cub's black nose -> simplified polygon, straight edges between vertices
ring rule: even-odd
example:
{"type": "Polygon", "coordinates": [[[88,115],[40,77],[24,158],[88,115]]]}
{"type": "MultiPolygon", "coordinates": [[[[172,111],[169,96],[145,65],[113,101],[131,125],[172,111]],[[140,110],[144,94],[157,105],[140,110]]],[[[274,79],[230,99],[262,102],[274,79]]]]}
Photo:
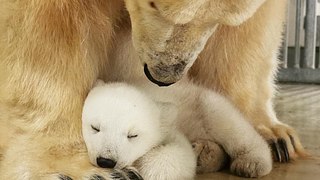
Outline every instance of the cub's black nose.
{"type": "Polygon", "coordinates": [[[147,78],[152,82],[156,84],[161,87],[165,86],[169,86],[171,85],[175,83],[167,83],[161,82],[153,78],[148,68],[147,64],[144,64],[144,72],[147,78]]]}
{"type": "Polygon", "coordinates": [[[102,157],[98,157],[96,160],[99,167],[104,168],[114,168],[116,164],[116,162],[110,159],[107,159],[102,157]]]}

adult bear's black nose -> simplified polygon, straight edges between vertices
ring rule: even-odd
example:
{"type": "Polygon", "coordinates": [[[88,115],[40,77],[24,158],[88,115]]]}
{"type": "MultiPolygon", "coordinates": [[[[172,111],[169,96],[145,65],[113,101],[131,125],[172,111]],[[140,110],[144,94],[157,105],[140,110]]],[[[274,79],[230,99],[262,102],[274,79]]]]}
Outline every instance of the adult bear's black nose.
{"type": "Polygon", "coordinates": [[[108,159],[101,157],[99,157],[95,160],[97,161],[97,165],[102,168],[114,168],[116,164],[116,162],[114,160],[108,159]]]}
{"type": "Polygon", "coordinates": [[[153,78],[148,68],[147,64],[144,64],[144,72],[147,78],[152,82],[156,84],[161,87],[165,86],[169,86],[171,85],[175,83],[167,83],[161,82],[153,78]]]}

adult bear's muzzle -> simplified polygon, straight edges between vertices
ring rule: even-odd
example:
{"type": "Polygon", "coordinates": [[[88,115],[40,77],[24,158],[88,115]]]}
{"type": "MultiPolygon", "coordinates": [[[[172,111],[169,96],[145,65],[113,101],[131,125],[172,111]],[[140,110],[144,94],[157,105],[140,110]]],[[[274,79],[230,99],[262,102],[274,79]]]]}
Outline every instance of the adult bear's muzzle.
{"type": "Polygon", "coordinates": [[[176,82],[170,83],[166,83],[159,81],[155,79],[154,79],[149,70],[147,64],[144,64],[144,72],[147,78],[152,82],[156,84],[161,87],[165,86],[169,86],[175,83],[176,82]]]}

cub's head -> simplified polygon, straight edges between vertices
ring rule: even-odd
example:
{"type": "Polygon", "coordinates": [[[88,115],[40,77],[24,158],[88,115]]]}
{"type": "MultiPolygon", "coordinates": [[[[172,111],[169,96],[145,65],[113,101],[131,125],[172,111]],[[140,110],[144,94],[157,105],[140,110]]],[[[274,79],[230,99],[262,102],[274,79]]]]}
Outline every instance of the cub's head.
{"type": "Polygon", "coordinates": [[[105,168],[111,168],[115,167],[120,168],[130,165],[136,160],[154,147],[158,146],[163,140],[175,116],[175,111],[162,104],[156,103],[134,87],[121,83],[100,85],[92,90],[86,99],[83,111],[83,136],[87,147],[90,160],[94,165],[105,168]]]}
{"type": "Polygon", "coordinates": [[[215,31],[218,24],[235,25],[239,25],[250,17],[265,0],[175,0],[125,0],[127,8],[129,12],[132,24],[133,40],[134,46],[142,62],[146,76],[153,82],[161,86],[166,86],[176,82],[187,72],[203,49],[208,39],[215,31]]]}

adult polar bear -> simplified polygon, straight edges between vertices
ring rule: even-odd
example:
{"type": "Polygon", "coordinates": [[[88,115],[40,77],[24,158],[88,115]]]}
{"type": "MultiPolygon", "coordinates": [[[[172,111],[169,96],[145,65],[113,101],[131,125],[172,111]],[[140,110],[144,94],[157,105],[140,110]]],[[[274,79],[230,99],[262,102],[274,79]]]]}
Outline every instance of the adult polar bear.
{"type": "MultiPolygon", "coordinates": [[[[108,56],[114,42],[113,33],[117,28],[130,30],[123,0],[63,0],[59,1],[51,0],[0,0],[0,68],[1,132],[7,136],[0,136],[0,154],[4,153],[0,169],[0,179],[50,179],[65,178],[60,174],[66,174],[76,179],[89,178],[97,174],[108,176],[109,172],[90,166],[81,135],[81,114],[84,98],[97,78],[107,75],[112,63],[108,56]]],[[[130,10],[137,8],[143,14],[153,12],[151,26],[143,28],[136,25],[140,14],[131,14],[137,51],[142,52],[144,47],[141,43],[149,42],[150,47],[158,43],[157,38],[146,35],[159,23],[165,28],[168,22],[190,24],[195,19],[205,20],[211,16],[210,30],[211,36],[207,32],[205,37],[210,37],[199,59],[189,72],[196,81],[226,94],[248,118],[265,138],[275,140],[279,138],[286,140],[291,158],[302,153],[303,149],[295,133],[287,126],[277,121],[270,102],[273,93],[272,80],[277,50],[279,45],[286,1],[268,0],[245,0],[241,1],[229,0],[191,0],[175,1],[163,0],[145,1],[130,0],[130,10]],[[205,9],[212,14],[203,13],[201,19],[198,13],[190,13],[195,9],[205,9]],[[137,38],[140,32],[145,34],[144,39],[137,38]],[[236,27],[228,26],[242,24],[236,27]],[[216,23],[220,24],[217,28],[216,23]]],[[[178,40],[168,41],[168,47],[177,42],[173,49],[187,64],[182,63],[174,68],[167,66],[160,67],[160,72],[165,72],[164,68],[181,70],[175,75],[158,76],[154,65],[141,56],[147,65],[146,71],[154,82],[167,84],[177,80],[187,69],[205,44],[206,40],[198,37],[205,24],[200,23],[195,34],[190,34],[182,43],[178,40]],[[192,49],[190,56],[179,53],[182,47],[192,49]]],[[[284,151],[278,149],[280,159],[286,158],[284,151]]],[[[175,58],[165,58],[165,64],[175,60],[175,58]]],[[[150,57],[160,55],[151,51],[150,57]]],[[[285,150],[284,141],[279,142],[285,150]]],[[[161,37],[165,34],[156,33],[161,37]]]]}
{"type": "Polygon", "coordinates": [[[134,45],[144,66],[145,73],[150,80],[160,86],[167,86],[179,80],[191,67],[201,51],[202,52],[192,68],[189,74],[196,82],[221,92],[230,98],[235,104],[247,117],[256,128],[270,143],[275,152],[275,161],[287,162],[293,157],[306,155],[297,135],[292,128],[278,121],[273,108],[272,100],[274,92],[274,76],[277,66],[278,49],[281,43],[281,36],[287,1],[261,0],[188,0],[179,1],[161,0],[126,0],[132,23],[134,45]]]}

